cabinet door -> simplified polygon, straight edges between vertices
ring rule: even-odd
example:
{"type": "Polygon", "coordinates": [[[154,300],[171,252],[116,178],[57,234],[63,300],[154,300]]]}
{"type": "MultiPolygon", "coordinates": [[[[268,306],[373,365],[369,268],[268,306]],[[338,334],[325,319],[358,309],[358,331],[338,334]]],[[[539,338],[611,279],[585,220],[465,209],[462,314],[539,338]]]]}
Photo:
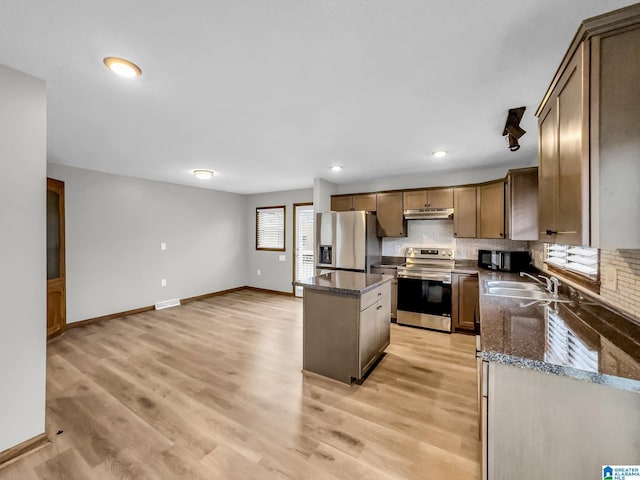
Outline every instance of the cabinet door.
{"type": "Polygon", "coordinates": [[[360,377],[364,374],[365,369],[377,353],[379,342],[378,311],[379,301],[371,305],[364,310],[360,312],[359,319],[359,365],[360,369],[359,373],[360,377]]]}
{"type": "Polygon", "coordinates": [[[401,237],[406,236],[406,223],[403,216],[403,199],[402,192],[395,192],[391,193],[382,193],[377,195],[377,211],[378,233],[378,237],[401,237]]]}
{"type": "Polygon", "coordinates": [[[481,238],[504,238],[505,224],[505,207],[504,182],[500,181],[491,184],[478,187],[478,203],[479,201],[478,224],[479,229],[477,237],[481,238]]]}
{"type": "Polygon", "coordinates": [[[444,189],[428,190],[427,206],[431,208],[454,208],[454,201],[453,188],[446,188],[444,189]]]}
{"type": "Polygon", "coordinates": [[[476,233],[477,187],[461,187],[454,189],[454,236],[459,237],[476,238],[476,233]]]}
{"type": "Polygon", "coordinates": [[[557,231],[557,213],[556,209],[558,185],[558,160],[556,140],[557,124],[557,111],[554,105],[555,100],[551,99],[548,103],[552,106],[542,113],[539,124],[539,158],[538,181],[538,213],[539,241],[544,242],[553,242],[555,238],[555,231],[557,231]]]}
{"type": "Polygon", "coordinates": [[[358,211],[368,211],[372,212],[376,210],[376,194],[361,194],[357,195],[353,195],[353,200],[352,202],[353,210],[358,211]]]}
{"type": "Polygon", "coordinates": [[[352,210],[352,201],[353,197],[351,195],[347,196],[331,196],[331,211],[348,211],[352,210]]]}
{"type": "Polygon", "coordinates": [[[419,209],[428,207],[427,196],[427,190],[419,190],[417,191],[411,191],[403,192],[403,196],[404,206],[405,209],[419,209]]]}
{"type": "Polygon", "coordinates": [[[455,330],[465,330],[471,332],[475,331],[475,327],[479,297],[479,290],[478,275],[454,274],[452,279],[453,281],[452,313],[455,330]]]}
{"type": "Polygon", "coordinates": [[[587,135],[585,121],[587,113],[584,103],[587,98],[586,81],[583,74],[582,48],[578,50],[567,69],[565,80],[559,81],[557,102],[558,114],[558,180],[557,231],[556,242],[561,244],[584,245],[589,245],[588,230],[588,215],[589,211],[588,194],[588,182],[589,178],[588,163],[588,149],[583,147],[583,138],[587,135]],[[585,233],[582,227],[587,227],[585,233]]]}
{"type": "Polygon", "coordinates": [[[378,343],[376,353],[378,352],[386,345],[390,342],[390,332],[391,310],[391,296],[387,295],[378,301],[377,310],[377,321],[378,343]]]}

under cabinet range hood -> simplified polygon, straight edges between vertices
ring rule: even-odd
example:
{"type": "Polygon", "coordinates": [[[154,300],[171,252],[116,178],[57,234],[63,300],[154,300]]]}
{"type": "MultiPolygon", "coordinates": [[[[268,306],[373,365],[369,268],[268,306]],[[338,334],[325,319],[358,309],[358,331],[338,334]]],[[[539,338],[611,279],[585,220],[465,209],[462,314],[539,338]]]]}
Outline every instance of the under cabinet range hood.
{"type": "Polygon", "coordinates": [[[405,209],[403,212],[405,219],[410,220],[415,220],[444,219],[453,219],[454,209],[452,208],[423,208],[421,209],[405,209]]]}

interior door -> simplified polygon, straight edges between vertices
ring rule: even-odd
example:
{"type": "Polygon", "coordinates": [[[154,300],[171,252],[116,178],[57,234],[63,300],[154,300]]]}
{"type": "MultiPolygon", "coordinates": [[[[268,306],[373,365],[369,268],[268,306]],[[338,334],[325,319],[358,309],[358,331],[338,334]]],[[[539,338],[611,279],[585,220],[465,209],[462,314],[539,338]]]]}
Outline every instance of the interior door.
{"type": "Polygon", "coordinates": [[[65,239],[64,182],[48,178],[47,183],[47,336],[51,337],[62,332],[66,326],[66,297],[65,274],[65,239]]]}
{"type": "MultiPolygon", "coordinates": [[[[295,254],[294,263],[294,281],[301,280],[315,275],[314,270],[315,263],[314,256],[314,213],[313,204],[294,204],[294,250],[295,254]]],[[[294,292],[295,296],[303,297],[303,287],[295,287],[294,292]]]]}

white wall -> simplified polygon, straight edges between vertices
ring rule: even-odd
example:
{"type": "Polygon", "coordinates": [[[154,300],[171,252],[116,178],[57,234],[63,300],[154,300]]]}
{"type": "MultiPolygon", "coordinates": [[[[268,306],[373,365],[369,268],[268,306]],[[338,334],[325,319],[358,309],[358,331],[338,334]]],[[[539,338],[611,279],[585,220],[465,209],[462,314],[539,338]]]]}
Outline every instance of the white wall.
{"type": "Polygon", "coordinates": [[[67,323],[151,305],[162,300],[195,296],[245,285],[245,248],[247,235],[245,217],[246,196],[112,175],[49,163],[47,175],[65,182],[67,273],[67,323]],[[167,243],[167,250],[160,251],[161,242],[167,243]],[[167,279],[167,287],[161,287],[161,278],[167,279]]]}
{"type": "Polygon", "coordinates": [[[45,432],[46,315],[46,107],[45,82],[0,65],[0,163],[2,170],[0,177],[0,301],[0,452],[45,432]]]}
{"type": "Polygon", "coordinates": [[[326,212],[331,210],[331,195],[339,194],[338,185],[332,183],[322,179],[317,178],[314,179],[313,196],[314,210],[317,212],[326,212]]]}
{"type": "Polygon", "coordinates": [[[304,189],[251,195],[247,196],[246,216],[247,234],[247,264],[246,277],[248,286],[284,292],[292,292],[294,247],[293,236],[293,203],[301,203],[312,202],[314,195],[313,189],[304,189]],[[257,251],[255,242],[256,230],[256,207],[286,205],[286,225],[285,252],[257,251]],[[285,261],[278,260],[281,255],[285,255],[285,261]],[[257,276],[257,270],[261,270],[261,275],[257,276]]]}

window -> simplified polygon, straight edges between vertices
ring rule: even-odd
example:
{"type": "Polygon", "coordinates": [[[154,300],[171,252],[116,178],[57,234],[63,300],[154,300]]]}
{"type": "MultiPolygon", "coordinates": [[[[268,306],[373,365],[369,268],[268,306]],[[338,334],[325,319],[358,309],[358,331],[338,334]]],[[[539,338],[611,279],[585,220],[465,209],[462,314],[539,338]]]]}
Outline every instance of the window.
{"type": "Polygon", "coordinates": [[[274,207],[261,207],[256,209],[256,250],[281,251],[285,251],[285,224],[286,206],[276,206],[274,207]]]}
{"type": "Polygon", "coordinates": [[[552,244],[545,244],[545,263],[550,267],[584,277],[593,282],[598,282],[598,277],[599,256],[597,248],[552,244]]]}

